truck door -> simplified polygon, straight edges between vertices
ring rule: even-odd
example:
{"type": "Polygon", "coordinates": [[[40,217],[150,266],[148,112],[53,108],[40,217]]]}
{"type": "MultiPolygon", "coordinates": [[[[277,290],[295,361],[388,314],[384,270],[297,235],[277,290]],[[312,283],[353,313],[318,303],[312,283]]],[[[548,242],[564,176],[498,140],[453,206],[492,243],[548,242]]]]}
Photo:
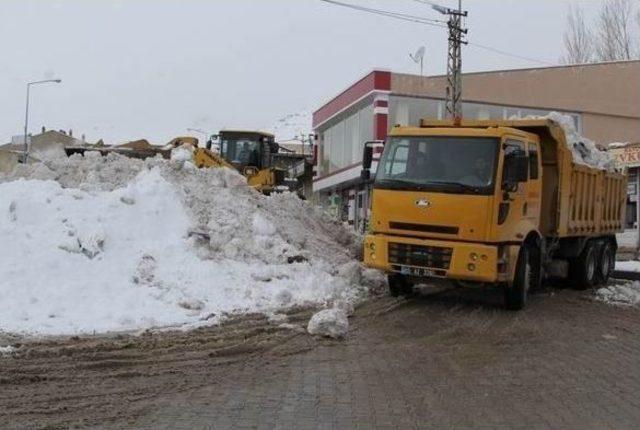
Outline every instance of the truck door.
{"type": "Polygon", "coordinates": [[[507,137],[503,142],[502,146],[503,152],[503,162],[501,176],[501,185],[500,200],[498,204],[497,228],[499,240],[510,241],[523,239],[520,237],[525,229],[522,222],[529,208],[526,204],[527,188],[528,182],[519,183],[512,188],[505,187],[504,177],[505,178],[506,159],[515,153],[526,154],[526,145],[524,141],[517,138],[507,137]]]}
{"type": "Polygon", "coordinates": [[[533,224],[532,228],[538,228],[541,208],[542,178],[541,160],[539,148],[539,143],[535,142],[527,142],[527,148],[529,160],[529,180],[526,186],[526,198],[524,210],[524,216],[533,224]]]}

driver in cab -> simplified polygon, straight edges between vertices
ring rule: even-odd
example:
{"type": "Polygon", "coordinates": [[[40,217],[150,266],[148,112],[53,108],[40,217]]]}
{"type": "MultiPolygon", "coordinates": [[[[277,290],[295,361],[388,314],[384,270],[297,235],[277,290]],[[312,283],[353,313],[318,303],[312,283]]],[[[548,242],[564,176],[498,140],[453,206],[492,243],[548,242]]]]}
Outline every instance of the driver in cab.
{"type": "Polygon", "coordinates": [[[484,157],[479,156],[481,157],[477,157],[473,164],[472,171],[467,175],[461,178],[460,182],[466,185],[481,187],[486,186],[489,184],[491,178],[489,176],[489,165],[484,157]]]}

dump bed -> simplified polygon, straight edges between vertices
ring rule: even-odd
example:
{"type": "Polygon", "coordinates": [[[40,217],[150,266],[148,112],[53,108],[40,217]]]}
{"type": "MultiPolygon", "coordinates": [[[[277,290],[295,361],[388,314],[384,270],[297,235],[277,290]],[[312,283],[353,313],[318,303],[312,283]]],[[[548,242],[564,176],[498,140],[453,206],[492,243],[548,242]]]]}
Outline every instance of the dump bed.
{"type": "MultiPolygon", "coordinates": [[[[622,230],[625,213],[627,186],[627,177],[622,173],[579,163],[575,160],[563,128],[556,122],[550,119],[520,119],[516,120],[492,120],[462,121],[459,127],[480,128],[498,127],[519,129],[539,136],[542,154],[543,176],[542,207],[540,225],[541,233],[546,236],[558,237],[612,234],[622,230]]],[[[454,125],[449,121],[437,121],[423,120],[421,127],[445,127],[454,125]]]]}

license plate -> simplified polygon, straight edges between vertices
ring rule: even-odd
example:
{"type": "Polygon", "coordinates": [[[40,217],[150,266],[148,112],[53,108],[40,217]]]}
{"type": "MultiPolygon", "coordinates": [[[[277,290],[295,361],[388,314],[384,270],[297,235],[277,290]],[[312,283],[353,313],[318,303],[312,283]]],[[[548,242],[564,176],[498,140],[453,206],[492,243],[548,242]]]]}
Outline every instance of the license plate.
{"type": "Polygon", "coordinates": [[[424,268],[420,268],[405,266],[400,266],[400,273],[404,275],[423,277],[430,277],[435,276],[435,272],[429,269],[424,268]]]}

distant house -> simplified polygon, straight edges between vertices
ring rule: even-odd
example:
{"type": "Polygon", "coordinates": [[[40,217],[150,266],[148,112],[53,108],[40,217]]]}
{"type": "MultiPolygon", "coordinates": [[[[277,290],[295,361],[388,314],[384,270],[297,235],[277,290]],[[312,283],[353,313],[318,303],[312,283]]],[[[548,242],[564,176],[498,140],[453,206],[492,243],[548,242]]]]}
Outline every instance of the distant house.
{"type": "MultiPolygon", "coordinates": [[[[31,144],[30,149],[34,154],[43,150],[47,150],[57,146],[61,148],[68,146],[73,146],[87,144],[83,140],[75,137],[70,132],[50,130],[34,135],[30,135],[29,138],[31,144]]],[[[22,142],[23,138],[22,136],[17,136],[12,139],[12,143],[7,144],[0,146],[0,151],[23,152],[24,150],[24,146],[22,142]]]]}

